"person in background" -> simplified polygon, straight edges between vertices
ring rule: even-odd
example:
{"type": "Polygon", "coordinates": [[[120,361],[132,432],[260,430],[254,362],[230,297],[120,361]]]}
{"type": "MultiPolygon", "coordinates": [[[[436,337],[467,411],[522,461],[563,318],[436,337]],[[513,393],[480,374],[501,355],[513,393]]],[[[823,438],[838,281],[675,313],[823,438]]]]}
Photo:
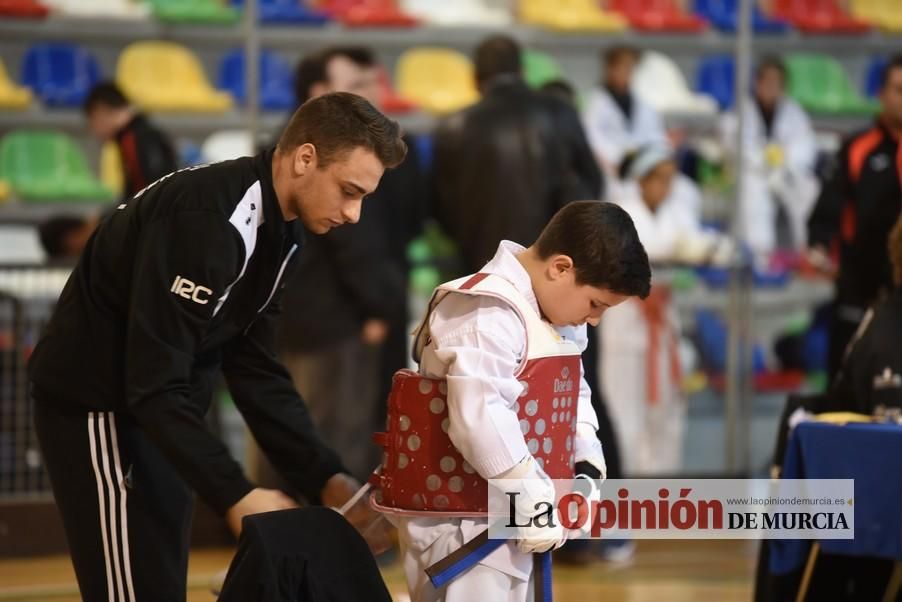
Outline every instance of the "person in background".
{"type": "MultiPolygon", "coordinates": [[[[680,470],[686,407],[681,389],[680,326],[667,283],[658,278],[653,283],[651,294],[644,301],[630,300],[603,315],[600,328],[601,346],[600,379],[622,447],[624,471],[629,475],[674,474],[680,470]]],[[[700,263],[711,258],[716,250],[717,236],[702,231],[695,208],[672,194],[677,168],[671,148],[663,145],[648,145],[624,158],[620,175],[622,182],[620,204],[632,218],[640,239],[652,263],[700,263]]]]}
{"type": "Polygon", "coordinates": [[[830,329],[829,354],[829,372],[831,377],[837,373],[846,347],[868,308],[877,300],[880,293],[892,287],[892,271],[886,248],[889,233],[902,208],[902,163],[898,160],[900,149],[898,140],[902,133],[902,54],[890,59],[883,77],[880,95],[881,111],[872,127],[848,138],[839,150],[835,167],[823,188],[808,223],[809,257],[814,264],[827,266],[838,257],[834,302],[834,314],[830,329]]]}
{"type": "Polygon", "coordinates": [[[92,133],[101,142],[114,141],[121,156],[125,182],[123,203],[153,182],[178,168],[177,156],[168,137],[135,108],[114,83],[108,81],[97,84],[89,93],[83,104],[83,110],[92,133]]]}
{"type": "Polygon", "coordinates": [[[523,244],[531,244],[558,209],[570,201],[600,198],[603,187],[603,179],[593,157],[575,109],[567,101],[531,89],[522,78],[521,48],[513,38],[499,35],[487,38],[477,46],[474,57],[476,84],[482,96],[479,102],[447,118],[439,125],[434,138],[434,181],[435,211],[437,220],[461,251],[464,272],[474,272],[491,259],[500,240],[507,239],[523,244]]]}
{"type": "Polygon", "coordinates": [[[76,260],[81,254],[97,226],[98,219],[94,217],[57,216],[48,219],[40,224],[38,228],[38,233],[41,244],[51,262],[64,262],[76,260]]]}
{"type": "Polygon", "coordinates": [[[616,45],[603,52],[604,71],[602,84],[589,95],[582,116],[584,126],[590,143],[598,162],[607,176],[616,177],[620,163],[626,154],[641,146],[654,143],[667,143],[667,134],[658,113],[634,95],[630,89],[633,71],[640,57],[639,50],[630,46],[616,45]]]}
{"type": "MultiPolygon", "coordinates": [[[[814,170],[817,157],[817,144],[809,117],[797,102],[786,95],[787,71],[780,58],[771,56],[763,59],[757,66],[751,102],[747,105],[745,138],[746,156],[743,181],[745,188],[741,204],[743,239],[757,254],[765,256],[780,246],[803,249],[807,241],[806,222],[819,193],[819,184],[814,170]],[[787,244],[779,245],[778,234],[778,211],[781,206],[788,220],[790,239],[787,244]]],[[[738,117],[735,111],[726,115],[721,124],[722,143],[727,152],[733,152],[738,134],[738,117]]]]}
{"type": "MultiPolygon", "coordinates": [[[[370,434],[379,428],[384,402],[395,371],[406,366],[407,279],[406,244],[416,235],[424,201],[423,186],[413,144],[407,139],[408,156],[402,164],[384,175],[377,189],[367,197],[360,222],[319,236],[310,235],[295,276],[286,286],[285,304],[295,310],[283,316],[279,332],[279,351],[300,393],[308,401],[311,413],[325,440],[338,450],[352,474],[364,480],[379,462],[379,454],[370,434]],[[309,288],[309,281],[318,283],[315,289],[309,288]]],[[[369,49],[361,47],[334,47],[306,56],[298,66],[296,84],[299,105],[327,93],[343,91],[361,94],[378,108],[377,64],[369,49]]]]}

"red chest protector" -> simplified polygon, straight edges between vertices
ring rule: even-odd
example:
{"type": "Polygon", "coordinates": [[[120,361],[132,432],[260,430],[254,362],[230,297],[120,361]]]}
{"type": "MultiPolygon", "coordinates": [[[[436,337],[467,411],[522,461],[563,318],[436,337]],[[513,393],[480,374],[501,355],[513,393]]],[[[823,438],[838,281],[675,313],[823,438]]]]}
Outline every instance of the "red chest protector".
{"type": "MultiPolygon", "coordinates": [[[[395,374],[388,402],[387,432],[376,434],[374,438],[384,450],[381,472],[370,480],[377,489],[374,504],[381,511],[413,515],[484,516],[487,510],[488,483],[466,462],[448,437],[447,386],[445,379],[429,378],[403,369],[395,374]]],[[[428,331],[429,315],[446,294],[488,295],[506,301],[523,321],[527,335],[526,353],[516,375],[523,385],[523,392],[510,409],[518,415],[522,433],[528,449],[552,479],[573,479],[574,453],[581,365],[579,349],[574,343],[561,338],[552,326],[542,320],[530,304],[508,280],[496,275],[480,273],[439,286],[435,291],[426,316],[416,333],[415,355],[418,362],[431,342],[428,331]]]]}

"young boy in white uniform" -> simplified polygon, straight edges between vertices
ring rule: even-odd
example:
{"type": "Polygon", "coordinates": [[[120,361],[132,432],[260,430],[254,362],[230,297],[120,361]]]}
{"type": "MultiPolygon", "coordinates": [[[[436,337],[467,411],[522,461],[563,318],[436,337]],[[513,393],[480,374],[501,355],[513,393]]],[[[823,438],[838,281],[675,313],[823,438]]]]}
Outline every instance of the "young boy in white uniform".
{"type": "Polygon", "coordinates": [[[484,531],[488,521],[472,512],[485,498],[482,478],[531,479],[527,507],[538,501],[554,501],[554,490],[548,478],[581,472],[603,480],[606,470],[602,450],[595,433],[597,422],[578,356],[586,346],[586,323],[597,324],[605,310],[633,296],[645,298],[651,285],[648,260],[629,215],[614,204],[588,200],[565,205],[529,249],[503,240],[494,258],[477,274],[438,287],[417,336],[415,355],[421,367],[416,385],[403,389],[399,372],[390,401],[388,433],[383,440],[387,455],[381,479],[382,503],[398,525],[410,593],[414,601],[531,600],[532,554],[561,546],[565,536],[562,528],[523,529],[518,540],[507,542],[449,584],[436,590],[424,571],[484,531]],[[432,412],[439,428],[422,428],[432,412]],[[421,484],[409,476],[420,469],[425,481],[421,484]],[[552,401],[549,374],[555,382],[552,401]],[[429,407],[416,418],[417,407],[429,407]],[[409,398],[424,393],[422,401],[409,398]]]}

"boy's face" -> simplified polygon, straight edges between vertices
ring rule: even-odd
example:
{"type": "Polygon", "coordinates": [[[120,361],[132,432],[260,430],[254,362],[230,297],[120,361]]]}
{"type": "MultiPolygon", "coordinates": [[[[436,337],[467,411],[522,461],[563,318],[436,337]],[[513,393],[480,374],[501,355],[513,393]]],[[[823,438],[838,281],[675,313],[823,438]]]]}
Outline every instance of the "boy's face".
{"type": "Polygon", "coordinates": [[[577,283],[572,259],[565,255],[555,255],[546,260],[543,278],[533,284],[539,306],[544,317],[555,326],[576,326],[586,323],[597,326],[604,311],[625,301],[629,297],[606,289],[577,283]]]}

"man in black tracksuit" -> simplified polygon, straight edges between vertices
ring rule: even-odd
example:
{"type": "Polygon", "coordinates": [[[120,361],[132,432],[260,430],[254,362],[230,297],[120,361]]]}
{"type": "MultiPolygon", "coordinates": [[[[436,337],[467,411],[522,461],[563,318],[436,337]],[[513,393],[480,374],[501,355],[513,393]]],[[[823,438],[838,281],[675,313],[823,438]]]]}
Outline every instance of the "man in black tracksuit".
{"type": "Polygon", "coordinates": [[[397,126],[357,95],[329,94],[297,110],[275,149],[247,158],[182,170],[155,182],[105,219],[89,242],[32,357],[30,371],[38,437],[67,534],[82,596],[87,600],[181,600],[185,599],[189,528],[194,490],[239,532],[243,516],[295,506],[282,492],[253,487],[221,442],[205,429],[203,417],[210,403],[215,373],[221,367],[236,403],[262,449],[291,485],[312,502],[340,507],[355,491],[358,484],[345,474],[337,455],[319,440],[302,401],[274,353],[274,324],[279,312],[282,283],[303,246],[302,225],[315,234],[358,219],[363,196],[374,190],[384,170],[400,163],[406,151],[397,126]]]}
{"type": "Polygon", "coordinates": [[[839,264],[836,285],[834,314],[830,335],[829,368],[832,377],[839,369],[845,349],[867,309],[878,300],[880,294],[892,288],[891,268],[887,250],[888,235],[902,208],[902,150],[898,141],[902,131],[902,55],[890,61],[885,73],[881,95],[882,112],[872,127],[848,138],[840,149],[833,175],[825,185],[809,220],[809,246],[823,254],[838,252],[839,264]]]}

